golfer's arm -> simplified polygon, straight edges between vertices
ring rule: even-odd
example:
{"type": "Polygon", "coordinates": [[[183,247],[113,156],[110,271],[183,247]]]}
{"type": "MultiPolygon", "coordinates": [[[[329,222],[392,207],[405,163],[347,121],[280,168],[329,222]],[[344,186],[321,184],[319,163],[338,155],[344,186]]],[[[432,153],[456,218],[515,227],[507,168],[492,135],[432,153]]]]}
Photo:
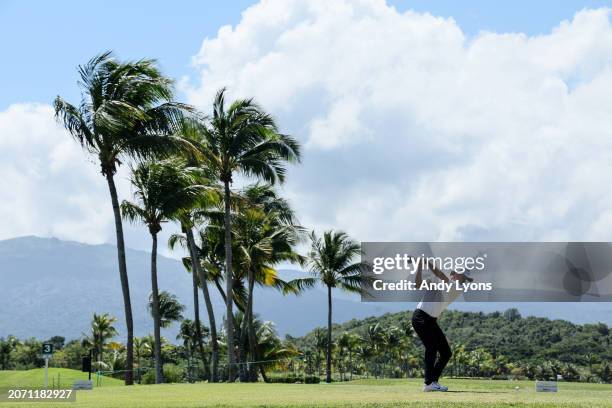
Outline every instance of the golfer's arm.
{"type": "Polygon", "coordinates": [[[431,262],[428,263],[430,269],[434,275],[444,282],[448,282],[450,281],[448,277],[441,271],[437,268],[436,269],[435,265],[431,262]]]}
{"type": "Polygon", "coordinates": [[[415,276],[415,283],[417,288],[421,288],[420,287],[422,283],[422,262],[418,262],[418,265],[417,270],[415,276]]]}

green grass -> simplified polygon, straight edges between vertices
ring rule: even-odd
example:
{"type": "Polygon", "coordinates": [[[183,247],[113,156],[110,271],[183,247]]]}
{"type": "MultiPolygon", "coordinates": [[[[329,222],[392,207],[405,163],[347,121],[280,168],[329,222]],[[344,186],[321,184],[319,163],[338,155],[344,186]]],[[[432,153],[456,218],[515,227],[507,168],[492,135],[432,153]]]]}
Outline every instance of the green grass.
{"type": "MultiPolygon", "coordinates": [[[[0,371],[0,389],[13,388],[17,386],[27,388],[41,388],[44,383],[44,368],[21,371],[0,371]]],[[[49,368],[49,386],[57,385],[58,380],[61,387],[66,388],[70,388],[75,380],[84,380],[88,379],[88,374],[77,370],[61,368],[49,368]]],[[[103,377],[100,384],[105,387],[123,385],[123,381],[113,378],[103,377]]],[[[92,378],[96,386],[96,376],[92,373],[92,378]]]]}
{"type": "MultiPolygon", "coordinates": [[[[362,380],[346,383],[309,385],[303,384],[174,384],[125,387],[102,387],[89,391],[78,391],[76,403],[43,403],[44,408],[55,406],[69,408],[102,407],[133,408],[182,407],[363,407],[515,407],[519,406],[540,407],[612,407],[612,385],[569,383],[559,383],[559,393],[536,393],[532,381],[505,381],[445,379],[444,384],[450,386],[451,393],[421,393],[421,380],[362,380]]],[[[22,402],[13,404],[0,403],[0,407],[14,407],[41,406],[40,403],[29,404],[22,402]]]]}

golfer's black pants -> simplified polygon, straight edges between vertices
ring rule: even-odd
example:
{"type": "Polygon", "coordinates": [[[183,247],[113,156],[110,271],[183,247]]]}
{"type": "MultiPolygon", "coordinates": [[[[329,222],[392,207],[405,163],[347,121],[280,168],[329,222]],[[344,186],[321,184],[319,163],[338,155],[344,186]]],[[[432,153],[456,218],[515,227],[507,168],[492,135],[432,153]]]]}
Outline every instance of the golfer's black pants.
{"type": "Polygon", "coordinates": [[[425,348],[425,356],[424,360],[425,366],[425,383],[429,384],[434,381],[438,380],[444,368],[448,362],[452,354],[446,338],[443,332],[439,326],[436,319],[419,308],[413,313],[412,322],[413,328],[421,340],[425,348]]]}

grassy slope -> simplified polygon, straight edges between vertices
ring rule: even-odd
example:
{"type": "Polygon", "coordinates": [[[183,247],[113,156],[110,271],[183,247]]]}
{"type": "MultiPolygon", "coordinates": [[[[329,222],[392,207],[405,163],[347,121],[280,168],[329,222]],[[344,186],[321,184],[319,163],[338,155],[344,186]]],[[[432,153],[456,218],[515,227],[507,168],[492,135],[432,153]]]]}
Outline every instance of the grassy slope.
{"type": "MultiPolygon", "coordinates": [[[[42,388],[44,380],[44,368],[40,368],[23,371],[0,371],[0,389],[4,389],[18,386],[28,388],[42,388]]],[[[74,380],[86,380],[89,374],[76,370],[61,368],[49,368],[49,382],[50,386],[57,383],[59,377],[61,387],[66,388],[70,388],[74,380]]],[[[102,386],[110,386],[123,385],[123,380],[105,377],[102,380],[102,386]]],[[[92,380],[94,380],[94,387],[96,384],[96,377],[92,373],[92,380]]]]}
{"type": "MultiPolygon", "coordinates": [[[[89,407],[268,407],[420,407],[471,407],[475,406],[498,407],[524,406],[543,407],[612,407],[612,385],[561,383],[559,393],[534,393],[534,382],[520,382],[477,380],[449,380],[443,381],[455,392],[441,393],[421,393],[421,380],[364,380],[346,383],[310,385],[294,384],[174,384],[124,387],[113,387],[111,392],[103,387],[90,391],[80,391],[77,395],[77,402],[69,405],[74,408],[89,407]],[[513,388],[517,386],[521,387],[518,391],[513,388]]],[[[40,406],[40,404],[17,403],[12,405],[0,403],[0,407],[15,407],[40,406]]],[[[44,403],[45,407],[66,407],[65,403],[44,403]]]]}

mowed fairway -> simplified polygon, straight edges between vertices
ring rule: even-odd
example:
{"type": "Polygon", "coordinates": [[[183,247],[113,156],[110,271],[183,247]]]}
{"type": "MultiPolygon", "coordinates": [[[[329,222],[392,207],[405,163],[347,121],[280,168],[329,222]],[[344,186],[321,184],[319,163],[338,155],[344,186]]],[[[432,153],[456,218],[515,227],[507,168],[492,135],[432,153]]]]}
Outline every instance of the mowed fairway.
{"type": "MultiPolygon", "coordinates": [[[[497,407],[525,406],[542,407],[612,407],[612,385],[569,383],[560,383],[560,391],[556,393],[535,393],[533,382],[527,381],[450,380],[443,381],[450,387],[452,392],[442,393],[421,393],[421,380],[363,380],[345,383],[311,385],[301,384],[174,384],[125,387],[102,387],[89,391],[78,391],[76,403],[43,403],[44,407],[167,407],[472,407],[476,406],[497,407]]],[[[15,407],[42,406],[38,403],[0,403],[1,407],[15,407]]]]}
{"type": "MultiPolygon", "coordinates": [[[[18,386],[29,388],[39,388],[43,386],[44,372],[44,368],[38,368],[29,370],[17,371],[7,370],[9,371],[0,371],[0,389],[12,388],[18,386]]],[[[60,386],[64,388],[69,387],[76,380],[88,380],[88,373],[83,372],[76,370],[61,368],[48,368],[49,386],[57,385],[59,380],[60,386]]],[[[118,379],[107,377],[101,377],[99,381],[102,386],[123,386],[123,381],[118,379]]],[[[98,382],[95,375],[93,375],[94,387],[98,382]]]]}

